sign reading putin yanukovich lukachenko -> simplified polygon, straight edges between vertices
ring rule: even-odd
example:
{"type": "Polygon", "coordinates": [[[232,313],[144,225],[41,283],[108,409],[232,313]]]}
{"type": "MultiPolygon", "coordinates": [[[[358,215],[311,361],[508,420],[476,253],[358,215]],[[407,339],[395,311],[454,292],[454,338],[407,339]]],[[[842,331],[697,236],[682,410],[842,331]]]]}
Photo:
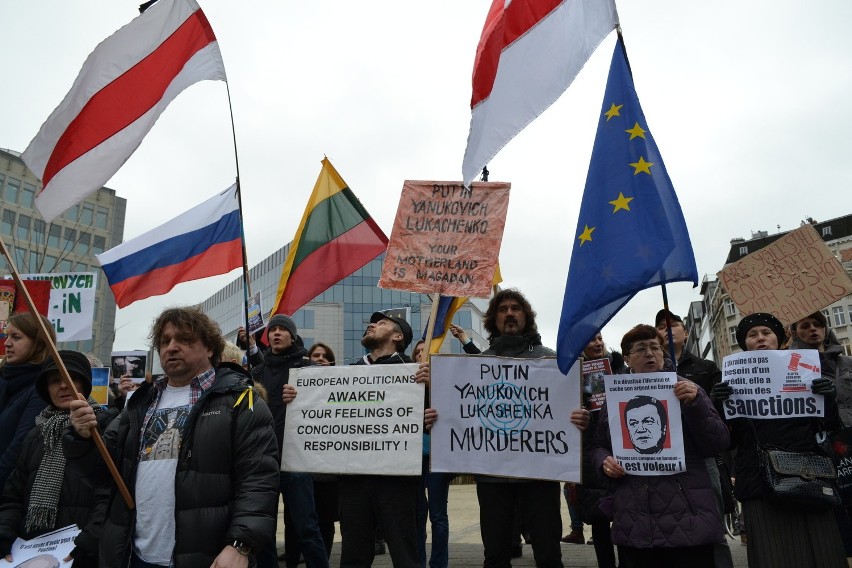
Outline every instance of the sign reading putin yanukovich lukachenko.
{"type": "Polygon", "coordinates": [[[297,396],[287,407],[282,456],[282,470],[321,473],[396,475],[420,475],[422,470],[422,448],[425,386],[415,382],[416,364],[387,365],[312,366],[290,370],[289,383],[297,390],[297,396]]]}
{"type": "Polygon", "coordinates": [[[431,404],[438,412],[438,419],[431,430],[431,470],[445,472],[459,471],[522,478],[557,480],[579,482],[581,478],[581,433],[570,421],[571,412],[580,406],[580,377],[579,364],[573,366],[567,377],[559,371],[554,358],[530,359],[478,356],[435,355],[431,359],[431,404]]]}

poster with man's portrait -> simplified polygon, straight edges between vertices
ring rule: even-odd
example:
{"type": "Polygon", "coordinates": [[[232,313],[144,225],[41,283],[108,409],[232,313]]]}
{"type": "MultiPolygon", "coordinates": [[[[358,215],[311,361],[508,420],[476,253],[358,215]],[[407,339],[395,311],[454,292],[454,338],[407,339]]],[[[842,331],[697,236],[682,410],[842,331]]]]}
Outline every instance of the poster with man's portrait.
{"type": "Polygon", "coordinates": [[[119,382],[121,377],[128,376],[132,378],[136,384],[144,381],[147,368],[148,351],[137,350],[135,351],[117,351],[111,353],[111,374],[114,382],[119,382]]]}
{"type": "Polygon", "coordinates": [[[674,388],[677,378],[675,373],[642,373],[607,376],[605,381],[608,416],[613,455],[629,474],[649,476],[675,474],[686,470],[680,409],[680,403],[674,395],[674,388]]]}

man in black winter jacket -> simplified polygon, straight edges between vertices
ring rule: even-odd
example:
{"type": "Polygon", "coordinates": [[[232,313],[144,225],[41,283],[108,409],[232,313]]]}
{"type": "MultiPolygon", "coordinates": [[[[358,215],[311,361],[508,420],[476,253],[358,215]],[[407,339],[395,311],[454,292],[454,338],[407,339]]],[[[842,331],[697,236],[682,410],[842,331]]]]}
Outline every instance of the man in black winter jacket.
{"type": "MultiPolygon", "coordinates": [[[[165,310],[155,322],[149,335],[158,352],[166,376],[152,383],[144,383],[132,396],[119,418],[113,421],[102,437],[134,499],[136,508],[129,507],[112,484],[99,546],[101,566],[120,568],[149,568],[168,565],[177,568],[247,568],[254,552],[274,539],[278,481],[278,453],[272,417],[266,404],[251,393],[251,380],[239,366],[219,365],[224,342],[217,324],[196,308],[174,308],[165,310]]],[[[81,460],[94,471],[106,470],[91,441],[91,429],[96,426],[95,413],[86,401],[71,402],[71,425],[62,442],[67,460],[81,460]]]]}
{"type": "MultiPolygon", "coordinates": [[[[298,565],[300,553],[304,558],[307,568],[329,568],[328,557],[319,527],[314,498],[313,481],[310,473],[296,472],[280,472],[280,489],[284,499],[286,553],[285,560],[287,568],[294,568],[298,565]]],[[[307,352],[298,336],[296,326],[292,319],[282,314],[275,314],[269,321],[267,328],[267,337],[269,348],[264,357],[264,362],[251,368],[253,379],[265,387],[268,393],[269,404],[274,420],[279,452],[281,454],[286,415],[285,392],[289,383],[290,369],[308,366],[307,352]]],[[[277,568],[278,564],[274,541],[258,553],[258,568],[277,568]]]]}

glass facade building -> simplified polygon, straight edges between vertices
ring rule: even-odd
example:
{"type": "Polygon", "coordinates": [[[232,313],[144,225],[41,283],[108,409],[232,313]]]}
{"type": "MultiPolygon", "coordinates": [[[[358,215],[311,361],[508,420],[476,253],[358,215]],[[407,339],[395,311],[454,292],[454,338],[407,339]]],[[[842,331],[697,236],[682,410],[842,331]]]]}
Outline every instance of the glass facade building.
{"type": "MultiPolygon", "coordinates": [[[[363,356],[366,352],[359,341],[373,312],[391,309],[403,309],[414,333],[415,341],[421,336],[427,324],[431,303],[429,295],[377,288],[384,257],[383,253],[363,267],[326,290],[291,316],[307,349],[315,342],[324,342],[334,350],[338,364],[349,364],[363,356]]],[[[219,323],[225,336],[233,340],[239,327],[245,324],[243,278],[238,278],[201,304],[201,309],[219,323]]],[[[260,290],[265,322],[274,302],[283,266],[289,249],[289,244],[249,270],[253,293],[260,290]]],[[[467,330],[468,335],[482,348],[488,345],[483,336],[482,315],[487,307],[487,300],[472,299],[455,314],[454,322],[467,330]]],[[[448,336],[442,347],[442,352],[462,353],[461,345],[454,337],[448,336]]],[[[410,355],[413,345],[406,350],[410,355]]]]}

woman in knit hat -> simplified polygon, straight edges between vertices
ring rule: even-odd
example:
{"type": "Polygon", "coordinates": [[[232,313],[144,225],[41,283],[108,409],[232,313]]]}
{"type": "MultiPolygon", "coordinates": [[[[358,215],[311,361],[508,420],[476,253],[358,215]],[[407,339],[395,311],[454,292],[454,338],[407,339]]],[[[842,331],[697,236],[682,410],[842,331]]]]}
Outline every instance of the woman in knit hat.
{"type": "MultiPolygon", "coordinates": [[[[28,540],[59,528],[75,524],[83,529],[75,540],[75,547],[66,561],[73,558],[75,568],[97,566],[98,541],[89,520],[95,504],[96,481],[92,479],[85,479],[81,473],[68,466],[62,448],[62,436],[69,423],[69,403],[76,398],[73,391],[62,378],[54,360],[49,358],[35,380],[35,389],[38,395],[48,406],[35,419],[35,426],[26,437],[16,465],[9,476],[0,500],[0,553],[9,563],[14,561],[10,554],[11,546],[17,537],[28,540]]],[[[91,367],[87,357],[79,352],[62,350],[59,354],[79,393],[88,398],[92,390],[91,367]]],[[[93,399],[88,402],[96,408],[100,429],[105,428],[116,415],[118,411],[101,409],[93,399]]]]}
{"type": "MultiPolygon", "coordinates": [[[[765,485],[758,449],[765,447],[776,448],[797,452],[819,452],[817,433],[838,429],[840,422],[835,401],[836,390],[830,379],[818,378],[812,382],[811,392],[825,396],[825,416],[766,419],[755,420],[744,418],[728,419],[733,449],[737,448],[735,467],[735,496],[742,504],[748,538],[747,543],[748,564],[750,568],[839,568],[848,566],[834,511],[814,512],[803,511],[799,508],[789,508],[769,500],[768,490],[765,485]]],[[[765,313],[756,313],[744,317],[737,327],[736,338],[743,351],[776,350],[786,341],[785,327],[775,316],[765,313]]],[[[727,382],[720,382],[711,390],[711,398],[720,404],[734,393],[727,382]]]]}

